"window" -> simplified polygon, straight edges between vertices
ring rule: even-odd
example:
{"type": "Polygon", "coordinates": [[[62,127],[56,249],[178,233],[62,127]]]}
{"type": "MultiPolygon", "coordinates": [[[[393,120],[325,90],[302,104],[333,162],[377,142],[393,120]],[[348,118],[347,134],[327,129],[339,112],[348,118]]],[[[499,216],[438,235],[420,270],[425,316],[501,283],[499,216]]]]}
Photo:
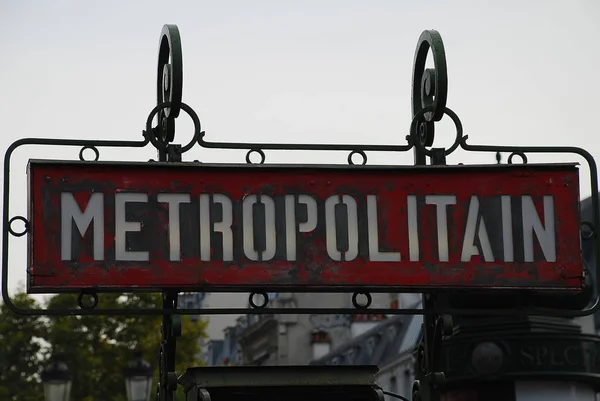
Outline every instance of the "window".
{"type": "Polygon", "coordinates": [[[390,387],[389,391],[395,393],[397,393],[397,381],[396,376],[392,376],[390,379],[390,387]]]}
{"type": "Polygon", "coordinates": [[[405,369],[404,374],[404,393],[403,395],[408,398],[411,398],[412,392],[413,381],[411,371],[410,369],[405,369]]]}

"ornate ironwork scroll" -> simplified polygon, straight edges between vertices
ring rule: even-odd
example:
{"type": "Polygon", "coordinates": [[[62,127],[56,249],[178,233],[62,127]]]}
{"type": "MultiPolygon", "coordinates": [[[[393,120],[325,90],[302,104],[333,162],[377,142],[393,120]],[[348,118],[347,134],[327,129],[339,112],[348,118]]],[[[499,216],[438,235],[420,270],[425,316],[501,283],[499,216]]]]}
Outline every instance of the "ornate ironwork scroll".
{"type": "Polygon", "coordinates": [[[161,33],[158,59],[157,82],[157,104],[162,104],[167,102],[171,105],[160,110],[158,114],[158,123],[159,133],[158,137],[162,143],[173,142],[175,133],[175,120],[179,115],[181,108],[183,85],[183,60],[180,35],[177,25],[165,25],[161,33]]]}

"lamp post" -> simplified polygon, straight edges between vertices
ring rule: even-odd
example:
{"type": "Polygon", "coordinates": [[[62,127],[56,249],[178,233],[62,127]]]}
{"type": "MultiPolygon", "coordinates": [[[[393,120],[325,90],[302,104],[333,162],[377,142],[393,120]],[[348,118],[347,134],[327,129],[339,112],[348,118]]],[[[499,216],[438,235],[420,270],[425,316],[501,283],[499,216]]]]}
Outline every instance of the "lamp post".
{"type": "Polygon", "coordinates": [[[70,397],[72,379],[72,375],[62,357],[57,355],[51,359],[50,364],[41,374],[41,378],[44,389],[44,396],[46,401],[68,401],[70,397]]]}
{"type": "Polygon", "coordinates": [[[149,401],[152,387],[152,369],[149,363],[143,359],[141,351],[137,350],[134,353],[134,359],[128,363],[124,370],[125,383],[128,401],[149,401]]]}

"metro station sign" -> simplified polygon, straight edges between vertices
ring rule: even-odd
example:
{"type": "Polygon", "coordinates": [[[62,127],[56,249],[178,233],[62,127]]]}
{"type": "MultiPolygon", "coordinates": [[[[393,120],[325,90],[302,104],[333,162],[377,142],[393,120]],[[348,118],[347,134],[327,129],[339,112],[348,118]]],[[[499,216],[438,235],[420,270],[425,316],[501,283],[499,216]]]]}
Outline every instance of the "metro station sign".
{"type": "Polygon", "coordinates": [[[485,288],[496,289],[581,290],[583,271],[580,247],[578,170],[574,164],[397,167],[369,166],[210,165],[200,164],[65,162],[32,160],[29,164],[29,292],[42,293],[91,289],[99,290],[168,289],[207,291],[265,290],[406,291],[485,288]]]}

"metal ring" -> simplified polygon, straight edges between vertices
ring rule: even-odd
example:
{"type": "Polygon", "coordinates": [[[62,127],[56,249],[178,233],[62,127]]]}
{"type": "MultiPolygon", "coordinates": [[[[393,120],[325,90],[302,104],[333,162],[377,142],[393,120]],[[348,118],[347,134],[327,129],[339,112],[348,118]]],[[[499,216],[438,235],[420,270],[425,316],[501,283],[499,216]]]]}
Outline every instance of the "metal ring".
{"type": "Polygon", "coordinates": [[[433,121],[427,122],[429,121],[420,121],[417,126],[417,138],[418,142],[424,146],[432,146],[434,141],[435,133],[435,124],[433,121]]]}
{"type": "Polygon", "coordinates": [[[590,221],[581,221],[580,224],[582,236],[580,237],[583,239],[590,239],[595,235],[595,231],[594,226],[590,221]],[[584,228],[588,228],[589,232],[586,234],[584,234],[584,228]]]}
{"type": "Polygon", "coordinates": [[[350,152],[348,156],[348,164],[351,165],[357,165],[353,162],[352,158],[354,154],[359,154],[362,158],[363,159],[361,164],[359,165],[366,165],[367,161],[367,156],[365,152],[361,150],[354,150],[350,152]]]}
{"type": "MultiPolygon", "coordinates": [[[[148,137],[153,145],[159,150],[166,151],[169,143],[159,141],[152,133],[152,121],[155,115],[161,110],[170,106],[172,102],[165,102],[154,107],[147,118],[146,126],[146,130],[148,137]]],[[[201,130],[201,124],[198,116],[192,108],[185,103],[181,103],[180,107],[190,116],[194,124],[194,136],[190,142],[185,146],[180,149],[182,154],[191,149],[199,139],[201,130]]]]}
{"type": "Polygon", "coordinates": [[[96,292],[92,291],[82,291],[78,296],[77,303],[78,301],[78,306],[82,309],[94,309],[98,304],[98,296],[96,292]],[[92,298],[92,302],[90,305],[86,305],[83,301],[83,296],[91,296],[92,298]]]}
{"type": "Polygon", "coordinates": [[[352,296],[352,302],[353,306],[357,309],[368,309],[370,306],[372,302],[372,297],[370,293],[368,292],[354,292],[352,296]],[[367,302],[363,305],[359,304],[357,300],[358,295],[362,295],[361,294],[366,296],[367,300],[367,302]]]}
{"type": "Polygon", "coordinates": [[[30,224],[28,220],[25,217],[21,216],[15,216],[9,220],[8,225],[8,230],[13,236],[18,237],[24,236],[25,234],[29,232],[30,224]],[[11,224],[17,220],[22,221],[24,224],[24,228],[22,232],[18,232],[12,229],[11,224]]]}
{"type": "Polygon", "coordinates": [[[87,146],[83,146],[80,150],[79,155],[79,159],[82,161],[98,161],[99,159],[99,151],[95,146],[91,146],[89,145],[87,146]],[[84,156],[84,151],[86,150],[89,149],[93,151],[95,155],[95,156],[94,160],[86,160],[84,156]]]}
{"type": "Polygon", "coordinates": [[[247,152],[246,157],[246,163],[249,164],[264,164],[266,157],[264,152],[260,149],[251,149],[247,152]],[[250,155],[253,153],[257,153],[260,155],[261,159],[261,161],[257,163],[252,162],[250,158],[250,155]]]}
{"type": "MultiPolygon", "coordinates": [[[[421,118],[423,118],[424,114],[433,110],[433,106],[430,105],[417,112],[413,118],[410,128],[410,134],[413,139],[413,144],[426,154],[431,157],[433,152],[429,149],[425,148],[424,144],[419,140],[417,126],[418,128],[418,123],[422,122],[421,118]]],[[[450,109],[446,107],[444,110],[445,114],[449,116],[454,122],[456,129],[456,138],[452,146],[443,152],[447,156],[457,149],[460,144],[463,137],[463,130],[461,121],[456,114],[450,109]]]]}
{"type": "Polygon", "coordinates": [[[249,298],[249,303],[252,309],[261,309],[265,308],[268,304],[269,302],[269,298],[267,293],[265,292],[251,292],[249,298]],[[263,296],[264,301],[263,304],[259,305],[255,303],[253,299],[255,295],[259,295],[263,296]]]}
{"type": "Polygon", "coordinates": [[[522,160],[522,163],[520,164],[527,164],[528,160],[527,157],[524,152],[516,151],[518,152],[512,152],[509,156],[507,162],[509,164],[513,164],[513,160],[512,162],[514,156],[520,156],[522,160]]]}

